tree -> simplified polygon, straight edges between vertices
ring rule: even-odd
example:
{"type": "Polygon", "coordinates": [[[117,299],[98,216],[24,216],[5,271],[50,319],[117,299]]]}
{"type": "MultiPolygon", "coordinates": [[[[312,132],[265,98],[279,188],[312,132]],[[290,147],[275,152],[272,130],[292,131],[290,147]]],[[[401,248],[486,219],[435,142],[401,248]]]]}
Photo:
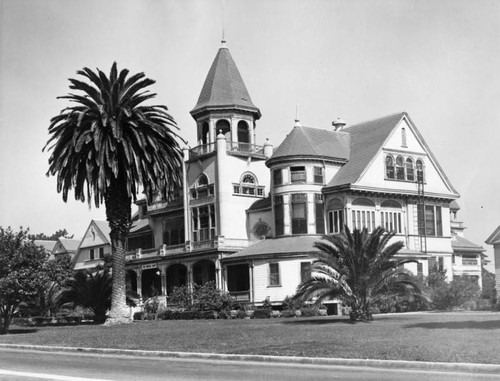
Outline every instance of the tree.
{"type": "Polygon", "coordinates": [[[9,227],[6,229],[0,227],[0,334],[6,334],[10,325],[13,316],[21,303],[30,303],[44,286],[45,278],[43,275],[47,255],[42,248],[34,244],[33,240],[28,238],[28,231],[21,228],[19,232],[15,232],[9,227]]]}
{"type": "Polygon", "coordinates": [[[92,198],[96,207],[104,204],[109,225],[112,250],[113,285],[112,302],[108,324],[131,322],[126,305],[125,288],[125,241],[131,225],[131,202],[136,200],[137,193],[141,188],[149,201],[158,196],[168,201],[173,197],[174,191],[181,181],[182,153],[178,142],[180,138],[174,130],[177,126],[166,106],[157,105],[147,106],[141,104],[157,95],[145,89],[155,82],[145,77],[143,72],[128,77],[129,71],[125,69],[118,72],[115,62],[108,76],[97,68],[97,73],[85,67],[76,73],[85,78],[85,82],[70,78],[70,89],[81,93],[59,97],[75,104],[51,119],[49,130],[51,135],[44,149],[54,142],[48,149],[51,153],[47,175],[57,175],[57,191],[62,193],[63,201],[67,201],[68,193],[73,187],[75,198],[84,202],[86,198],[90,206],[92,198]]]}
{"type": "Polygon", "coordinates": [[[372,320],[372,314],[370,308],[377,297],[384,295],[394,296],[411,295],[421,297],[421,290],[408,271],[403,268],[404,264],[415,261],[395,256],[403,246],[402,242],[389,243],[395,233],[387,233],[384,229],[379,227],[369,234],[367,229],[350,231],[346,225],[345,232],[339,235],[330,235],[315,243],[315,247],[319,249],[318,259],[314,261],[311,267],[311,278],[300,285],[296,297],[302,300],[307,300],[314,297],[317,304],[328,299],[338,299],[351,307],[351,320],[372,320]]]}
{"type": "Polygon", "coordinates": [[[44,233],[32,234],[29,235],[29,238],[36,240],[56,240],[61,237],[64,238],[73,238],[74,235],[70,235],[69,232],[68,233],[66,229],[59,229],[53,234],[49,236],[44,233]]]}

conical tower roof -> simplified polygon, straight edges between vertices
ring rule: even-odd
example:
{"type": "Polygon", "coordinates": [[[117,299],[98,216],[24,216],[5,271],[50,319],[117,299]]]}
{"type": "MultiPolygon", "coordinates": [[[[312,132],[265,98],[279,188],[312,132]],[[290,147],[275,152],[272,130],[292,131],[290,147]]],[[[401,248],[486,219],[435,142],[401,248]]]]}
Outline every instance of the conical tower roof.
{"type": "Polygon", "coordinates": [[[261,115],[260,111],[253,103],[235,63],[223,41],[223,45],[219,50],[214,60],[206,78],[197,103],[191,113],[193,117],[201,112],[219,109],[235,109],[250,112],[254,114],[256,119],[259,119],[261,115]]]}

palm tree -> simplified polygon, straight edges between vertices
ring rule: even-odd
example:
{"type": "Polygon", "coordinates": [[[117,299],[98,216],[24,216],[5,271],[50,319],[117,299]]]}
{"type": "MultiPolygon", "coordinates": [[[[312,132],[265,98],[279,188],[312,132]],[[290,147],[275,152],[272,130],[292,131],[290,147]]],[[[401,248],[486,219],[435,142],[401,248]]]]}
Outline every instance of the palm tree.
{"type": "Polygon", "coordinates": [[[145,89],[155,82],[145,77],[143,72],[128,77],[129,71],[125,69],[118,72],[115,62],[108,76],[98,69],[94,72],[86,67],[76,73],[86,78],[85,82],[70,78],[70,89],[81,92],[60,97],[75,104],[51,119],[49,130],[51,136],[43,150],[53,143],[48,149],[51,153],[47,175],[57,175],[57,188],[66,203],[70,190],[74,189],[75,200],[88,201],[90,207],[92,198],[96,207],[104,203],[109,226],[112,249],[113,287],[112,302],[108,324],[130,322],[125,296],[125,240],[131,225],[131,202],[136,200],[137,192],[142,189],[149,201],[158,194],[169,201],[181,179],[182,153],[178,143],[179,137],[173,129],[177,129],[176,123],[165,107],[159,105],[147,106],[141,104],[157,95],[145,89]]]}
{"type": "Polygon", "coordinates": [[[371,234],[365,229],[351,231],[345,226],[345,232],[339,235],[325,236],[323,240],[316,242],[314,246],[320,250],[318,257],[311,266],[311,278],[299,286],[296,298],[303,300],[314,298],[318,304],[325,300],[332,299],[338,299],[347,305],[351,307],[351,320],[372,320],[370,307],[377,297],[384,295],[408,295],[421,296],[421,291],[417,283],[413,281],[408,271],[404,269],[402,265],[415,261],[395,256],[403,246],[403,242],[388,243],[395,233],[388,233],[382,228],[377,228],[371,234]]]}
{"type": "Polygon", "coordinates": [[[102,270],[97,272],[83,271],[76,272],[74,276],[67,281],[65,286],[57,298],[57,305],[59,308],[65,305],[75,308],[77,306],[90,309],[94,314],[94,322],[99,323],[103,323],[106,319],[106,314],[109,309],[111,304],[112,286],[112,278],[108,272],[102,270]]]}

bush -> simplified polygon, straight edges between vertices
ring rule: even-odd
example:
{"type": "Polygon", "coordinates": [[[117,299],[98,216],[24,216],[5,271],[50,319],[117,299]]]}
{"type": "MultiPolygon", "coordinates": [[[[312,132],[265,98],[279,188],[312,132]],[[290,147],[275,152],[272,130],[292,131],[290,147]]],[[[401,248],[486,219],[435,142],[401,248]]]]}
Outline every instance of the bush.
{"type": "Polygon", "coordinates": [[[318,311],[319,309],[317,306],[313,305],[307,305],[309,306],[305,306],[300,309],[301,313],[301,316],[309,317],[316,316],[318,315],[318,311]]]}
{"type": "Polygon", "coordinates": [[[272,310],[270,309],[264,309],[261,308],[254,310],[253,318],[257,319],[266,318],[270,318],[272,314],[272,310]]]}
{"type": "Polygon", "coordinates": [[[140,311],[133,313],[133,320],[143,320],[143,319],[145,312],[141,311],[140,311]]]}
{"type": "Polygon", "coordinates": [[[170,303],[178,305],[181,308],[185,310],[206,311],[219,311],[233,309],[240,306],[235,304],[235,303],[228,293],[220,291],[216,287],[215,282],[208,282],[201,286],[196,284],[192,285],[192,293],[187,285],[180,287],[175,287],[170,294],[170,303]]]}
{"type": "Polygon", "coordinates": [[[213,311],[200,311],[199,314],[199,318],[202,319],[217,319],[218,315],[217,312],[212,310],[213,311]]]}
{"type": "Polygon", "coordinates": [[[282,311],[281,312],[281,317],[285,317],[287,318],[292,317],[296,317],[295,310],[290,309],[286,309],[282,311]]]}

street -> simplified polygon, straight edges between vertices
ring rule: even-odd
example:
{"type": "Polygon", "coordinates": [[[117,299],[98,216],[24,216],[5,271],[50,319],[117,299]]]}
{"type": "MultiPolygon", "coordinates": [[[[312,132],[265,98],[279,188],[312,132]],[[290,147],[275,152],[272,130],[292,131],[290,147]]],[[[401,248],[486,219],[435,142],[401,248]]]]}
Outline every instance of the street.
{"type": "Polygon", "coordinates": [[[190,359],[148,358],[143,357],[100,355],[0,349],[0,380],[55,380],[78,381],[117,380],[121,381],[138,380],[282,380],[420,380],[487,380],[500,379],[500,375],[475,375],[460,373],[434,373],[422,371],[395,370],[358,367],[268,363],[260,362],[226,361],[190,359]]]}

